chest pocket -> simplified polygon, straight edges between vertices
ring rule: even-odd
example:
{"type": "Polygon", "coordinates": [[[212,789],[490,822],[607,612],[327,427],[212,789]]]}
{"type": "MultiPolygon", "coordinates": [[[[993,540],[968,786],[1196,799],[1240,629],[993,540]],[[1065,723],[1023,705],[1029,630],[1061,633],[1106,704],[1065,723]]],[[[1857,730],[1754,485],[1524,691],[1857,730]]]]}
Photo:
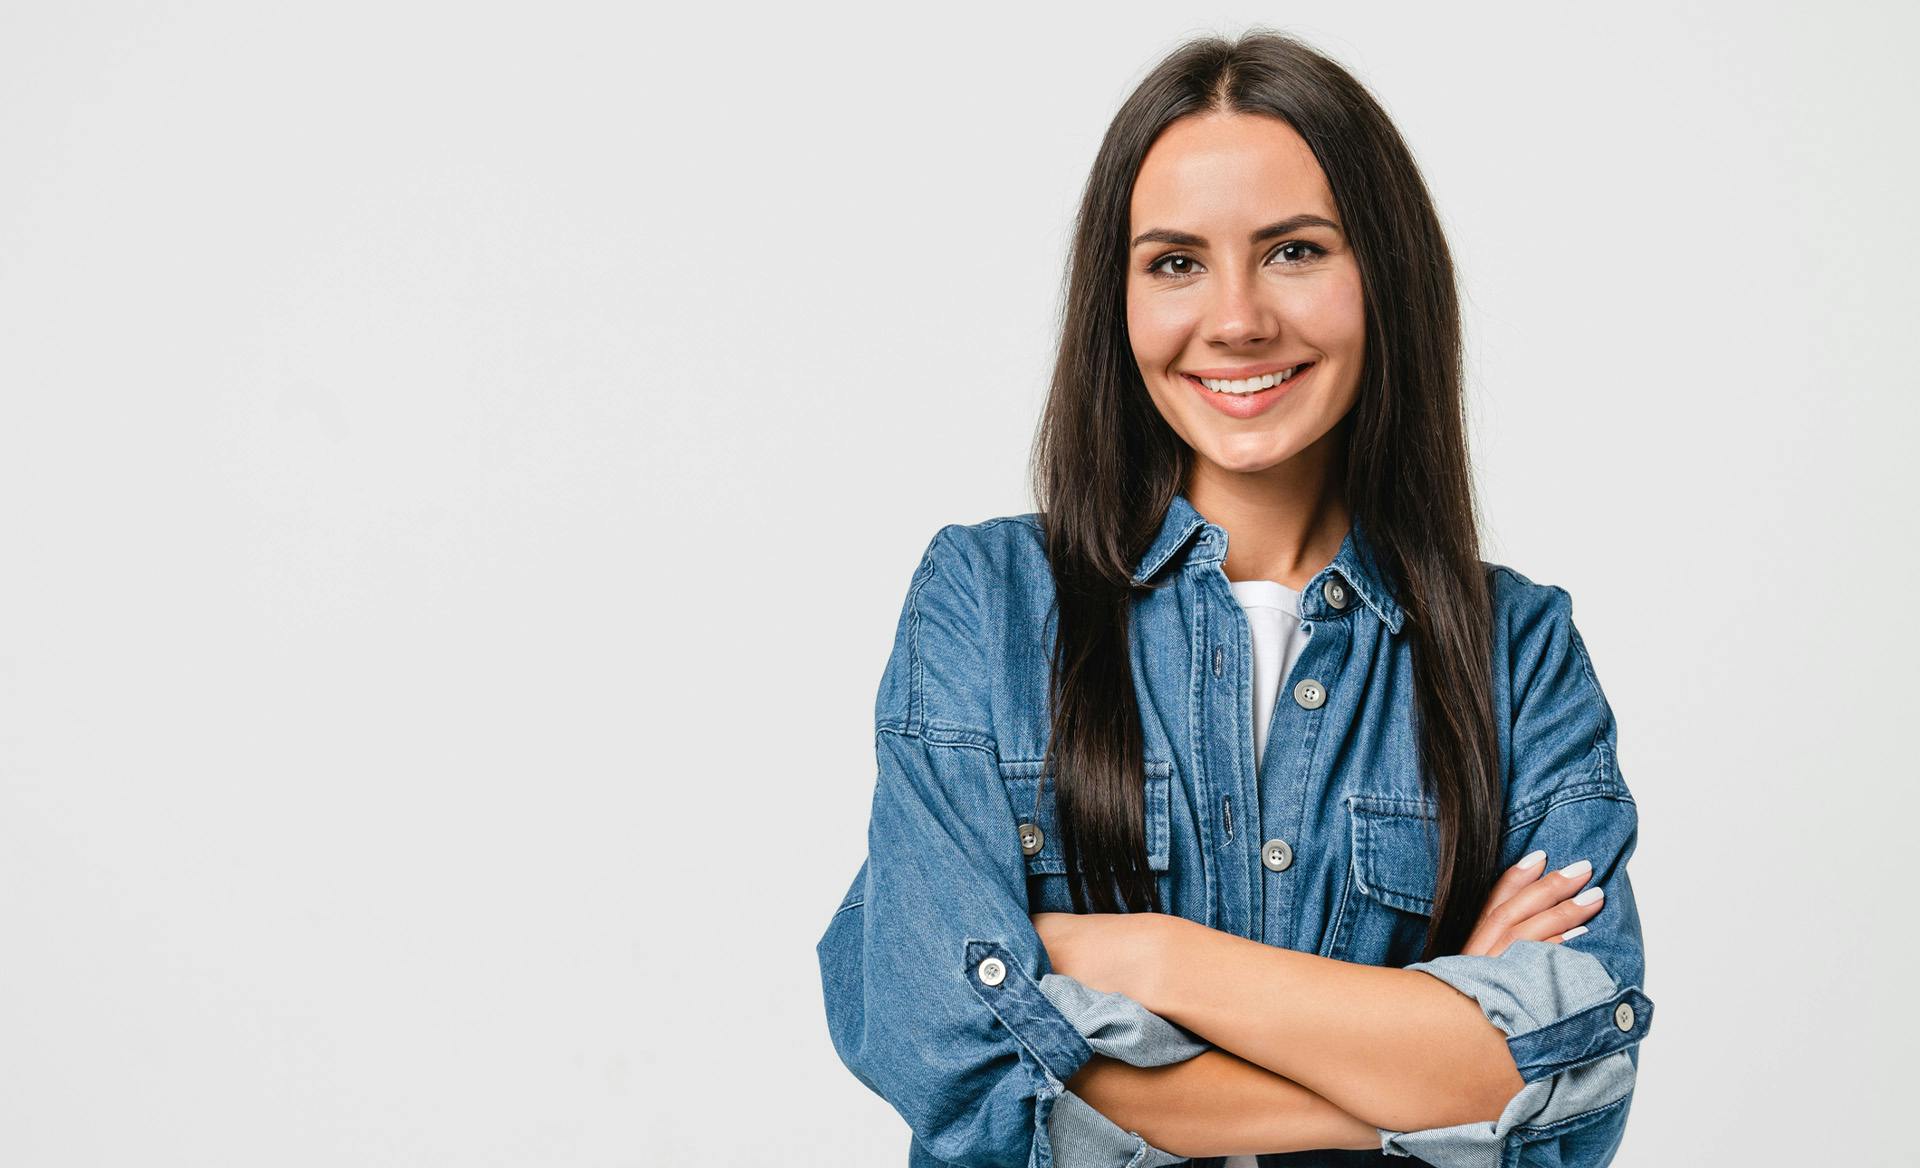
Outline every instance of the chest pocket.
{"type": "MultiPolygon", "coordinates": [[[[1043,761],[1001,761],[1000,768],[1014,814],[1009,826],[1010,844],[1024,856],[1027,873],[1030,911],[1073,911],[1059,835],[1055,785],[1043,761]]],[[[1155,874],[1163,910],[1171,912],[1171,846],[1170,807],[1173,765],[1168,760],[1146,760],[1143,779],[1144,827],[1149,867],[1155,874]]]]}
{"type": "Polygon", "coordinates": [[[1431,801],[1398,797],[1357,795],[1348,797],[1352,856],[1325,955],[1336,959],[1376,965],[1403,965],[1418,959],[1433,909],[1437,871],[1438,813],[1431,801]]]}

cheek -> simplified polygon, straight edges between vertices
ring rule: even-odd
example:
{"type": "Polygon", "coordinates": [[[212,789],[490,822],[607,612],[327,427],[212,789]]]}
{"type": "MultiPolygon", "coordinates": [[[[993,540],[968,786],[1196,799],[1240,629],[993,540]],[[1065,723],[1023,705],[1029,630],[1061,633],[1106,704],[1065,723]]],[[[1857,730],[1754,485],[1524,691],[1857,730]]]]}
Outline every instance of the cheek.
{"type": "Polygon", "coordinates": [[[1316,299],[1311,306],[1313,330],[1325,347],[1351,360],[1363,349],[1365,338],[1365,301],[1357,270],[1348,270],[1346,278],[1329,290],[1329,294],[1316,299]]]}
{"type": "Polygon", "coordinates": [[[1127,310],[1127,321],[1130,343],[1136,359],[1146,373],[1161,371],[1173,362],[1182,351],[1191,322],[1186,319],[1186,312],[1167,299],[1129,292],[1127,310]]]}

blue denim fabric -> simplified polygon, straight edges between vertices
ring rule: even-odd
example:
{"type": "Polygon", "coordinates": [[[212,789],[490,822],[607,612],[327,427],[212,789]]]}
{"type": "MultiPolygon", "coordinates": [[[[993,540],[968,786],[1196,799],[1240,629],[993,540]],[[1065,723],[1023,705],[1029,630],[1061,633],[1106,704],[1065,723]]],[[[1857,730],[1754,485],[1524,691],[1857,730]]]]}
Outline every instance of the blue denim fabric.
{"type": "MultiPolygon", "coordinates": [[[[1138,1066],[1161,1066],[1179,1062],[1212,1048],[1210,1044],[1123,994],[1096,990],[1067,975],[1049,972],[1040,979],[1040,988],[1098,1054],[1138,1066]]],[[[1140,1168],[1187,1163],[1187,1159],[1151,1145],[1136,1132],[1123,1129],[1069,1089],[1061,1094],[1050,1115],[1049,1132],[1057,1168],[1110,1168],[1115,1165],[1140,1168]]]]}
{"type": "MultiPolygon", "coordinates": [[[[1343,961],[1422,969],[1475,1000],[1504,1034],[1526,1084],[1495,1123],[1382,1134],[1381,1151],[1326,1150],[1263,1155],[1262,1167],[1346,1165],[1412,1156],[1440,1166],[1606,1165],[1623,1135],[1642,1039],[1651,1024],[1639,919],[1626,867],[1638,837],[1635,803],[1617,768],[1614,719],[1573,621],[1567,592],[1486,563],[1493,604],[1492,694],[1502,762],[1504,866],[1541,847],[1556,867],[1586,857],[1607,897],[1584,935],[1566,943],[1516,942],[1500,955],[1415,961],[1434,900],[1433,805],[1421,787],[1405,614],[1383,581],[1359,525],[1301,594],[1309,639],[1279,696],[1258,774],[1254,757],[1250,634],[1222,570],[1227,535],[1177,496],[1135,574],[1152,588],[1133,602],[1132,668],[1145,737],[1144,794],[1148,856],[1166,911],[1242,936],[1343,961]],[[1277,873],[1260,862],[1264,841],[1288,843],[1293,860],[1277,873]],[[1319,681],[1326,700],[1311,709],[1295,700],[1295,684],[1319,681]]],[[[1072,1096],[1063,1085],[1096,1052],[1148,1058],[1170,1024],[1127,999],[1080,1011],[1055,978],[1028,914],[1071,910],[1050,782],[1043,782],[1053,584],[1036,515],[1016,515],[939,529],[913,572],[875,702],[876,775],[866,854],[817,946],[831,1041],[853,1074],[892,1105],[910,1127],[909,1165],[1027,1168],[1151,1168],[1162,1154],[1072,1096]],[[1041,830],[1044,844],[1029,857],[1019,844],[1023,823],[1041,830]]]]}

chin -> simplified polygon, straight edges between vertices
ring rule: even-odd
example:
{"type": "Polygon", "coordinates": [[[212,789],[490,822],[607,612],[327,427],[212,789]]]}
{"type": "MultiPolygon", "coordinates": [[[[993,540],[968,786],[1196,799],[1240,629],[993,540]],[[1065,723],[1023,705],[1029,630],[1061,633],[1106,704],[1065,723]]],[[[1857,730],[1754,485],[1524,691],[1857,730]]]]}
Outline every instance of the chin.
{"type": "Polygon", "coordinates": [[[1299,451],[1287,442],[1268,441],[1257,444],[1237,444],[1230,448],[1222,449],[1217,447],[1200,451],[1202,456],[1224,470],[1236,473],[1257,473],[1267,470],[1284,462],[1299,451]]]}

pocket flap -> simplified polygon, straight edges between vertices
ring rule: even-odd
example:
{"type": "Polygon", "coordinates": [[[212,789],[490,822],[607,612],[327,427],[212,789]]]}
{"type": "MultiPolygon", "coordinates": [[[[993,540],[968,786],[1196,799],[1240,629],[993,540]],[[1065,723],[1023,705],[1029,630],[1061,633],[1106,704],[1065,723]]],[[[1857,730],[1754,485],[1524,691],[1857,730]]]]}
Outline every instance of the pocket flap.
{"type": "MultiPolygon", "coordinates": [[[[1058,833],[1054,782],[1045,772],[1045,761],[1001,761],[1001,776],[1006,783],[1014,814],[1014,823],[1009,827],[1017,842],[1019,823],[1034,822],[1042,832],[1042,848],[1025,859],[1030,874],[1066,874],[1058,833]],[[1036,791],[1040,797],[1036,816],[1036,791]]],[[[1172,763],[1164,760],[1147,760],[1144,764],[1144,819],[1149,869],[1161,872],[1170,870],[1170,805],[1172,781],[1172,763]]]]}
{"type": "Polygon", "coordinates": [[[1348,798],[1352,824],[1352,842],[1357,888],[1366,895],[1390,907],[1418,915],[1431,916],[1436,882],[1438,834],[1437,811],[1432,803],[1415,799],[1357,795],[1348,798]]]}

